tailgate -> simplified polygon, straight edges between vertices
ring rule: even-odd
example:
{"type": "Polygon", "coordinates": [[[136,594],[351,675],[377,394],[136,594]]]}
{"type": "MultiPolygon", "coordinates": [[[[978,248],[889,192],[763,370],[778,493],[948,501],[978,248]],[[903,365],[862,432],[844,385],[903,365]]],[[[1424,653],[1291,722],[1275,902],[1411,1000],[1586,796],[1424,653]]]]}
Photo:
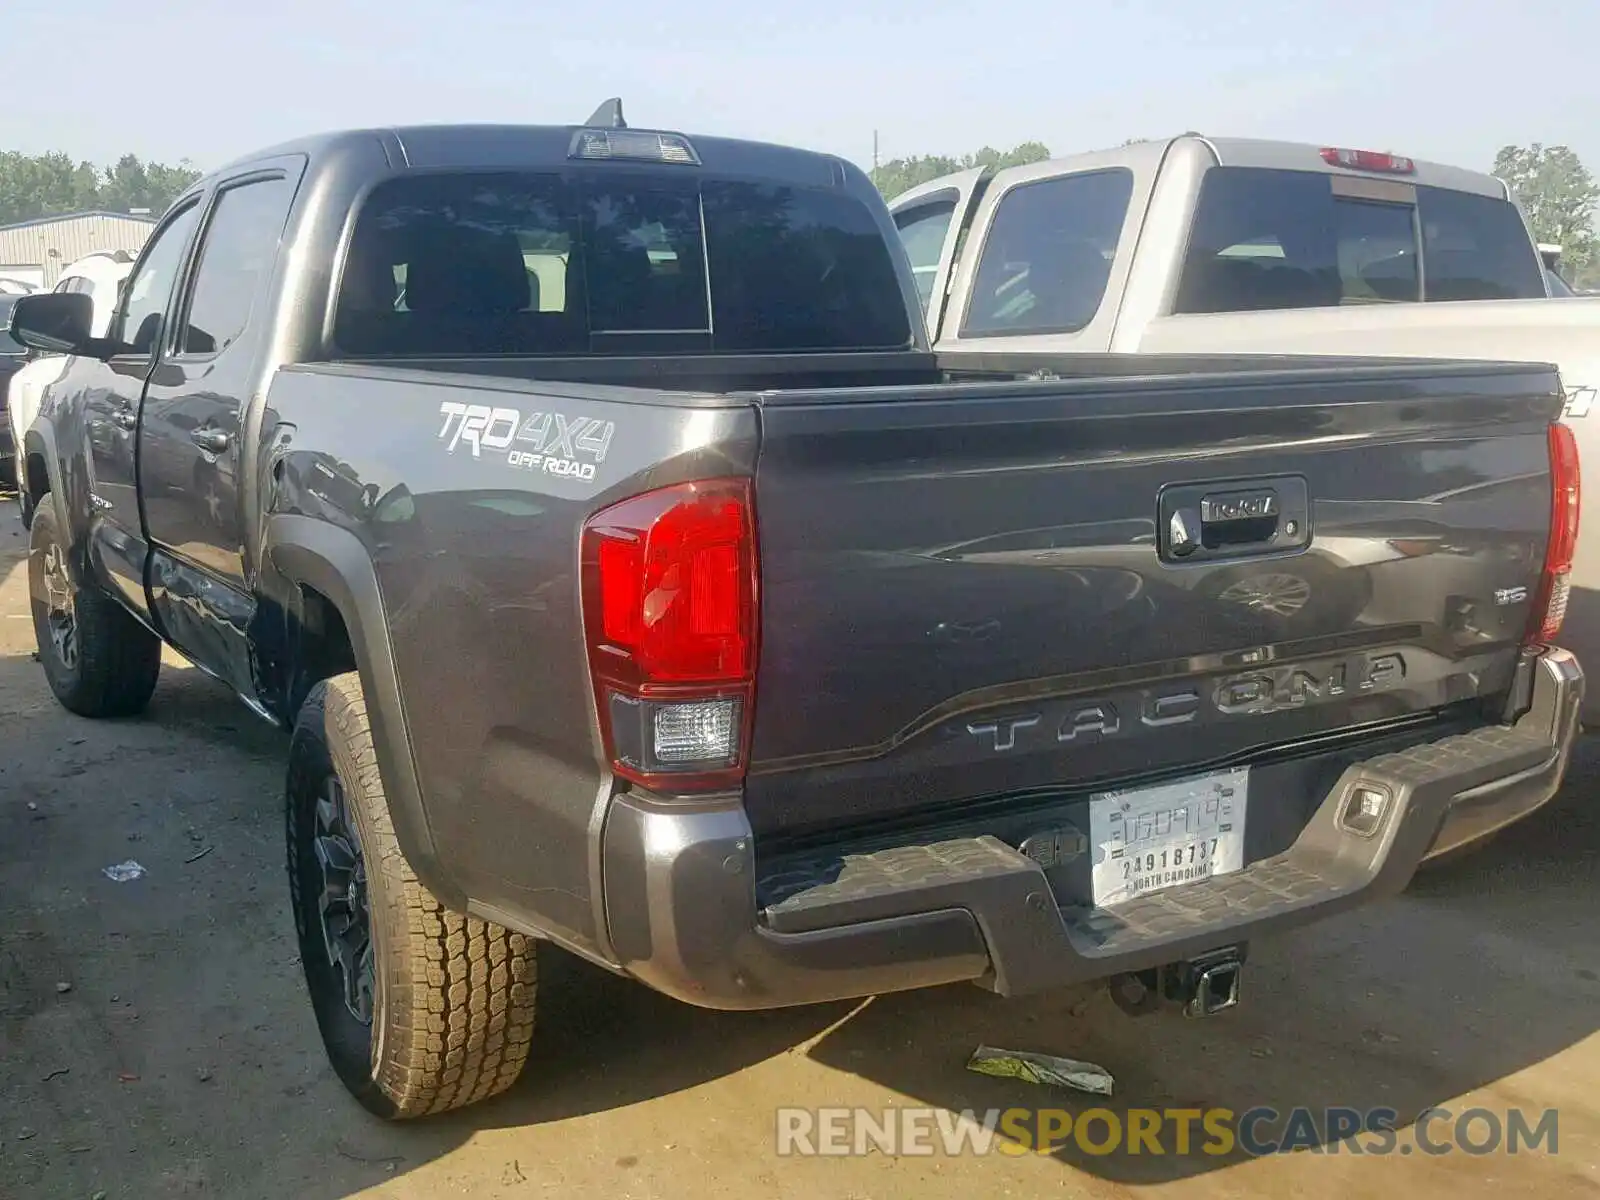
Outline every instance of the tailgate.
{"type": "Polygon", "coordinates": [[[981,799],[1183,775],[1352,727],[1389,724],[1506,690],[1537,589],[1551,508],[1547,426],[1560,407],[1550,369],[1410,363],[1285,370],[1281,362],[1261,371],[1185,376],[966,385],[764,395],[756,500],[760,530],[762,633],[747,806],[758,833],[861,826],[981,799]]]}

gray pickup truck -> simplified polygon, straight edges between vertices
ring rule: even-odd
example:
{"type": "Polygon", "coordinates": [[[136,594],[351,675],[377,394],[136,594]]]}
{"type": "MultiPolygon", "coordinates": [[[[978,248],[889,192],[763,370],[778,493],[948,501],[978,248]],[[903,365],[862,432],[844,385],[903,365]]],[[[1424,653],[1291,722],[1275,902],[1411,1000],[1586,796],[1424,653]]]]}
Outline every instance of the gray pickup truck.
{"type": "Polygon", "coordinates": [[[970,980],[1008,996],[1102,980],[1131,1012],[1173,1003],[1198,1016],[1233,1005],[1248,941],[1402,890],[1422,861],[1544,804],[1565,772],[1584,680],[1573,656],[1554,648],[1578,485],[1554,370],[1522,364],[992,354],[942,362],[927,346],[912,272],[887,209],[859,169],[822,153],[627,128],[617,107],[581,126],[411,128],[340,133],[264,151],[213,173],[180,198],[150,236],[107,336],[92,337],[86,297],[57,293],[18,300],[11,328],[28,347],[73,355],[26,435],[22,480],[33,505],[29,581],[43,670],[62,705],[89,718],[136,714],[152,697],[164,642],[288,729],[287,864],[306,980],[331,1063],[358,1100],[390,1118],[438,1112],[496,1094],[521,1072],[533,1034],[536,948],[548,942],[702,1007],[754,1010],[970,980]],[[1307,560],[1317,594],[1288,612],[1261,600],[1282,563],[1307,560]]]}

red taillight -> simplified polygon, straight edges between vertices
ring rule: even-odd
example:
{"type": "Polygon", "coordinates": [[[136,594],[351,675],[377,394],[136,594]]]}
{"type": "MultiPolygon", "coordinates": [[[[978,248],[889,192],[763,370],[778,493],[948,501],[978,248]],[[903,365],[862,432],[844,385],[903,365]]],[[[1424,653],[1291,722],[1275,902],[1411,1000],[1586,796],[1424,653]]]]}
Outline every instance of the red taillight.
{"type": "Polygon", "coordinates": [[[675,485],[631,497],[597,513],[585,523],[582,552],[586,636],[602,733],[615,773],[646,786],[679,792],[734,785],[744,777],[753,700],[758,628],[758,570],[753,499],[748,479],[715,479],[675,485]]]}
{"type": "Polygon", "coordinates": [[[1411,174],[1415,172],[1415,165],[1412,159],[1387,153],[1336,148],[1321,148],[1321,156],[1326,163],[1343,168],[1394,174],[1411,174]]]}
{"type": "Polygon", "coordinates": [[[1566,611],[1570,586],[1570,573],[1577,546],[1580,498],[1580,474],[1578,450],[1571,428],[1556,422],[1550,426],[1548,438],[1552,494],[1550,530],[1540,583],[1525,641],[1532,643],[1545,643],[1553,640],[1560,631],[1566,611]]]}

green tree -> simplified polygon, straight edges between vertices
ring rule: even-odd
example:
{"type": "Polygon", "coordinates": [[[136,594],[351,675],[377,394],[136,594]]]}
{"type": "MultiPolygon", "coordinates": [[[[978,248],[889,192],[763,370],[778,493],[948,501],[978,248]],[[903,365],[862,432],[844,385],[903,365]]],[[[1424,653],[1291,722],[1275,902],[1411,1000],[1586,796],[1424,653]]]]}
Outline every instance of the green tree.
{"type": "Polygon", "coordinates": [[[1595,206],[1600,200],[1600,186],[1571,148],[1534,143],[1526,147],[1504,146],[1494,159],[1493,174],[1508,185],[1523,208],[1537,241],[1561,244],[1563,269],[1569,274],[1583,272],[1596,261],[1595,206]]]}
{"type": "Polygon", "coordinates": [[[873,169],[870,174],[874,183],[886,199],[891,199],[912,188],[962,169],[961,161],[947,156],[913,156],[889,160],[873,169]]]}
{"type": "Polygon", "coordinates": [[[114,166],[102,168],[87,162],[76,162],[60,151],[32,156],[13,151],[0,151],[0,226],[42,217],[96,209],[121,212],[145,207],[155,214],[163,212],[200,174],[187,160],[171,165],[143,161],[131,154],[122,156],[114,166]]]}
{"type": "Polygon", "coordinates": [[[1050,151],[1043,143],[1032,141],[1023,143],[1009,150],[1000,150],[987,146],[958,158],[941,155],[915,156],[893,159],[881,164],[871,172],[873,182],[887,199],[891,199],[914,187],[952,173],[980,166],[998,169],[1042,161],[1050,158],[1050,151]]]}

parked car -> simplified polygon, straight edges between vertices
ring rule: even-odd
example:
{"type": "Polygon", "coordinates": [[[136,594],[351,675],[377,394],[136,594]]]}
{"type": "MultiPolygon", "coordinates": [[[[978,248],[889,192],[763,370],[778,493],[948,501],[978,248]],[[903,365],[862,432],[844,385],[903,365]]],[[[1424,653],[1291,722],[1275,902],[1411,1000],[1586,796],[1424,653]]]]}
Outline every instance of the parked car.
{"type": "MultiPolygon", "coordinates": [[[[88,295],[93,303],[92,336],[104,336],[116,306],[121,284],[132,269],[132,257],[121,251],[94,253],[76,261],[64,269],[53,290],[88,295]]],[[[36,355],[12,374],[8,386],[0,380],[0,397],[6,407],[4,427],[0,429],[0,438],[10,437],[13,445],[21,445],[24,433],[37,413],[42,392],[62,374],[67,362],[65,355],[36,355]]],[[[20,516],[25,527],[30,524],[32,515],[31,503],[26,489],[22,489],[20,497],[20,516]]]]}
{"type": "MultiPolygon", "coordinates": [[[[916,272],[931,339],[942,354],[978,358],[997,352],[1346,354],[1541,362],[1558,366],[1565,391],[1565,414],[1584,459],[1600,462],[1600,431],[1590,416],[1600,382],[1600,302],[1579,298],[1552,305],[1546,265],[1561,249],[1537,244],[1503,182],[1491,176],[1385,153],[1191,134],[1004,170],[977,168],[934,180],[893,199],[890,205],[916,272]]],[[[1568,644],[1582,659],[1600,658],[1600,545],[1599,541],[1572,562],[1568,644]]],[[[1600,537],[1600,510],[1591,510],[1589,542],[1600,537]]],[[[1586,720],[1600,720],[1600,700],[1590,697],[1586,720]]]]}
{"type": "Polygon", "coordinates": [[[1233,1006],[1250,937],[1289,931],[1405,887],[1421,861],[1537,809],[1561,782],[1584,677],[1555,639],[1580,481],[1549,366],[1272,358],[932,354],[922,332],[913,277],[885,205],[861,170],[828,154],[626,127],[614,104],[582,126],[415,128],[330,134],[246,157],[192,186],[153,231],[107,336],[95,337],[88,298],[60,293],[19,300],[13,326],[28,346],[74,355],[26,435],[34,625],[46,680],[66,709],[93,718],[138,713],[155,687],[163,641],[232,687],[254,711],[290,729],[286,814],[290,894],[308,991],[331,1063],[359,1101],[388,1118],[440,1112],[501,1092],[524,1068],[533,1031],[538,946],[552,943],[694,1005],[754,1010],[970,980],[1007,996],[1107,979],[1131,1010],[1170,1000],[1199,1017],[1233,1006]],[[1356,604],[1285,614],[1220,591],[1317,554],[1355,586],[1356,604]],[[1421,535],[1461,559],[1450,573],[1392,547],[1421,535]],[[222,464],[231,486],[208,497],[191,486],[195,471],[222,464]],[[1040,547],[1032,532],[1057,520],[1072,531],[1040,547]],[[106,428],[134,440],[134,469],[106,428]]]}
{"type": "Polygon", "coordinates": [[[13,435],[13,426],[9,418],[6,399],[11,381],[23,368],[28,356],[27,348],[13,339],[9,333],[10,311],[17,297],[8,293],[0,293],[0,486],[12,488],[16,486],[17,480],[15,449],[18,444],[13,435]]]}

